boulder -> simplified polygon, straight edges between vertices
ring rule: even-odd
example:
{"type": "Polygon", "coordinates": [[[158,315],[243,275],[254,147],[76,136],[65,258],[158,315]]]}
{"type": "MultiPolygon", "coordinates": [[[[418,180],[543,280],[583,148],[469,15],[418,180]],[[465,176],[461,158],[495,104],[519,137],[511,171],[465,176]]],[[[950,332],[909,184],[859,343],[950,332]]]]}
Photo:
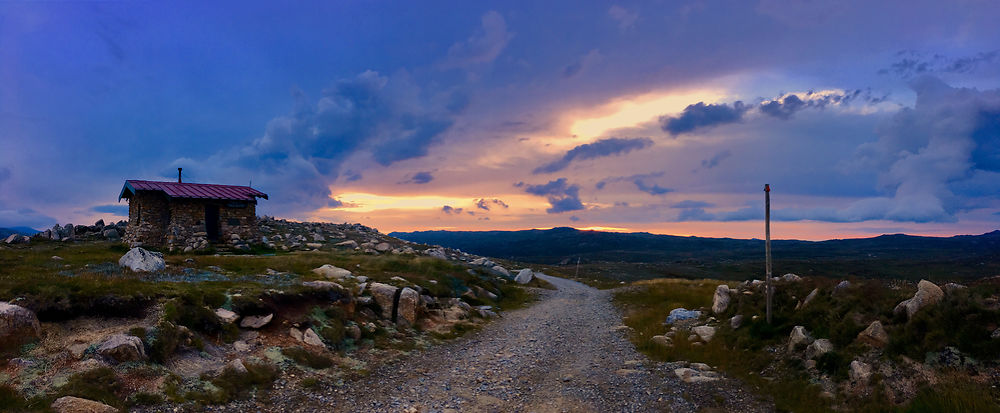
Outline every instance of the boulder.
{"type": "Polygon", "coordinates": [[[26,341],[40,337],[41,330],[38,318],[31,310],[17,305],[10,304],[6,302],[0,302],[0,347],[5,347],[9,345],[19,345],[26,341]]]}
{"type": "Polygon", "coordinates": [[[791,273],[787,273],[782,276],[779,278],[783,281],[788,282],[796,282],[801,280],[801,277],[795,274],[791,273]]]}
{"type": "Polygon", "coordinates": [[[227,324],[231,324],[235,322],[239,318],[238,314],[232,311],[222,308],[215,309],[215,313],[219,318],[222,321],[227,324]]]}
{"type": "Polygon", "coordinates": [[[894,313],[899,314],[905,312],[910,319],[915,313],[921,309],[939,302],[943,297],[944,293],[940,287],[926,280],[921,280],[918,284],[918,289],[912,298],[900,302],[894,309],[894,313]]]}
{"type": "Polygon", "coordinates": [[[789,337],[788,352],[796,351],[796,350],[804,346],[811,344],[813,340],[806,329],[802,326],[794,326],[789,337]]]}
{"type": "Polygon", "coordinates": [[[319,336],[311,327],[303,331],[303,336],[302,341],[307,344],[313,346],[322,347],[326,347],[322,340],[319,336]]]}
{"type": "Polygon", "coordinates": [[[857,339],[862,342],[877,347],[883,347],[889,343],[889,337],[887,333],[884,329],[880,321],[876,320],[871,323],[867,328],[858,334],[857,339]]]}
{"type": "Polygon", "coordinates": [[[360,327],[356,324],[352,323],[346,326],[345,325],[345,330],[346,336],[356,341],[361,340],[362,334],[360,327]]]}
{"type": "Polygon", "coordinates": [[[390,244],[385,242],[381,242],[381,243],[376,244],[374,248],[376,251],[383,252],[389,251],[391,249],[391,245],[390,244]]]}
{"type": "Polygon", "coordinates": [[[323,244],[319,243],[307,243],[305,244],[307,248],[315,249],[319,249],[321,248],[323,244]]]}
{"type": "Polygon", "coordinates": [[[720,314],[725,312],[728,308],[731,298],[729,285],[723,284],[718,286],[717,285],[713,298],[713,302],[712,309],[715,314],[720,314]]]}
{"type": "Polygon", "coordinates": [[[699,326],[692,328],[692,332],[696,334],[702,341],[709,342],[714,336],[716,332],[716,328],[711,326],[699,326]]]}
{"type": "Polygon", "coordinates": [[[520,270],[514,280],[517,284],[527,284],[533,279],[534,275],[531,269],[527,268],[520,270]]]}
{"type": "Polygon", "coordinates": [[[714,381],[720,379],[717,373],[710,371],[701,371],[690,368],[679,368],[674,370],[675,375],[685,383],[696,383],[714,381]]]}
{"type": "Polygon", "coordinates": [[[273,318],[273,314],[269,314],[265,316],[248,316],[243,318],[240,324],[240,326],[244,328],[259,329],[267,325],[273,318]]]}
{"type": "Polygon", "coordinates": [[[664,324],[672,324],[675,322],[690,319],[695,319],[701,317],[701,311],[697,310],[688,310],[684,308],[676,308],[671,310],[664,324]]]}
{"type": "Polygon", "coordinates": [[[116,408],[96,401],[70,396],[64,396],[55,400],[50,407],[55,413],[116,413],[120,411],[116,408]]]}
{"type": "Polygon", "coordinates": [[[230,369],[235,372],[239,374],[245,374],[249,373],[242,360],[237,358],[227,363],[226,368],[230,369]]]}
{"type": "Polygon", "coordinates": [[[503,267],[499,265],[492,266],[492,270],[508,278],[510,277],[510,274],[508,270],[503,267]]]}
{"type": "Polygon", "coordinates": [[[102,234],[104,238],[111,240],[115,240],[120,238],[120,234],[117,230],[113,228],[111,228],[103,230],[102,234]]]}
{"type": "Polygon", "coordinates": [[[289,333],[290,337],[291,337],[297,341],[301,342],[304,340],[304,336],[302,331],[297,328],[293,327],[289,329],[289,333]]]}
{"type": "Polygon", "coordinates": [[[148,251],[140,247],[136,247],[129,250],[125,255],[120,258],[119,263],[120,266],[129,268],[133,271],[140,272],[146,272],[159,271],[165,269],[165,262],[161,253],[148,251]]]}
{"type": "Polygon", "coordinates": [[[730,325],[732,329],[737,329],[742,325],[743,319],[743,315],[736,315],[729,319],[730,325]]]}
{"type": "Polygon", "coordinates": [[[948,294],[952,294],[959,291],[966,290],[967,290],[968,287],[964,285],[950,282],[950,283],[945,284],[944,289],[944,291],[948,294]]]}
{"type": "Polygon", "coordinates": [[[848,280],[843,280],[834,287],[833,292],[835,294],[845,291],[849,288],[850,288],[851,284],[848,280]]]}
{"type": "Polygon", "coordinates": [[[381,309],[381,314],[383,318],[388,319],[392,317],[394,298],[397,289],[398,288],[387,284],[374,282],[367,285],[370,291],[372,296],[381,309]]]}
{"type": "Polygon", "coordinates": [[[671,338],[664,335],[654,335],[650,340],[650,342],[656,345],[664,347],[672,347],[673,345],[671,338]]]}
{"type": "Polygon", "coordinates": [[[827,339],[817,339],[811,344],[807,347],[806,352],[806,359],[815,359],[831,351],[833,351],[834,347],[832,343],[827,339]]]}
{"type": "Polygon", "coordinates": [[[415,324],[417,315],[417,309],[420,300],[420,296],[418,292],[408,287],[404,287],[401,292],[399,298],[397,312],[397,322],[402,323],[405,321],[406,324],[411,326],[415,324]]]}
{"type": "Polygon", "coordinates": [[[867,385],[869,383],[872,373],[872,366],[858,360],[854,360],[850,363],[849,372],[849,377],[852,382],[863,385],[867,385]]]}
{"type": "Polygon", "coordinates": [[[350,277],[353,275],[351,271],[328,264],[322,266],[312,270],[313,273],[323,276],[329,279],[341,279],[350,277]]]}
{"type": "Polygon", "coordinates": [[[334,282],[328,281],[307,281],[302,283],[303,286],[316,289],[325,290],[335,289],[338,290],[344,290],[345,288],[340,284],[334,282]]]}
{"type": "Polygon", "coordinates": [[[818,294],[819,290],[818,288],[814,288],[807,296],[797,308],[797,309],[806,307],[818,294]]]}
{"type": "Polygon", "coordinates": [[[146,355],[142,339],[138,337],[122,334],[115,334],[107,338],[97,349],[97,353],[109,360],[120,362],[141,361],[146,359],[146,355]]]}
{"type": "Polygon", "coordinates": [[[335,244],[333,245],[340,247],[356,248],[358,247],[358,243],[356,241],[352,240],[346,240],[348,241],[343,241],[335,244]]]}
{"type": "Polygon", "coordinates": [[[7,244],[12,244],[20,242],[21,238],[22,237],[18,234],[11,234],[3,241],[7,244]]]}

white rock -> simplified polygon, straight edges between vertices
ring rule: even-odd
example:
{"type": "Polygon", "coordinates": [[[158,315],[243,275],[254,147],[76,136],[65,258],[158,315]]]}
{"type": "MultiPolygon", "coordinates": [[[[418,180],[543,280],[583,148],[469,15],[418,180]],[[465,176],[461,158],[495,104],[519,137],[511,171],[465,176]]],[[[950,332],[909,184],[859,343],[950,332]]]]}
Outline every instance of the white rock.
{"type": "Polygon", "coordinates": [[[520,270],[514,280],[517,284],[527,284],[533,279],[534,275],[531,269],[527,268],[520,270]]]}
{"type": "Polygon", "coordinates": [[[265,316],[248,316],[243,318],[240,324],[241,327],[245,328],[258,329],[263,327],[267,325],[273,318],[273,314],[269,314],[265,316]]]}
{"type": "Polygon", "coordinates": [[[296,328],[293,327],[289,329],[289,333],[290,337],[291,337],[297,341],[302,342],[304,338],[304,336],[302,331],[296,328]]]}
{"type": "Polygon", "coordinates": [[[672,347],[673,345],[671,338],[664,335],[656,335],[650,338],[650,342],[657,345],[664,347],[672,347]]]}
{"type": "Polygon", "coordinates": [[[725,284],[717,286],[713,298],[713,302],[712,309],[714,313],[719,314],[724,313],[728,308],[731,299],[729,286],[725,284]]]}
{"type": "Polygon", "coordinates": [[[394,298],[397,287],[381,283],[374,282],[367,285],[367,289],[371,291],[372,296],[381,309],[382,317],[389,320],[392,316],[394,298]]]}
{"type": "Polygon", "coordinates": [[[796,350],[800,347],[810,344],[814,341],[806,329],[802,326],[795,326],[792,330],[789,337],[788,351],[791,352],[796,350]]]}
{"type": "Polygon", "coordinates": [[[689,368],[680,368],[673,370],[676,376],[686,383],[695,383],[715,381],[719,379],[718,375],[713,372],[704,372],[689,368]]]}
{"type": "Polygon", "coordinates": [[[743,319],[743,315],[735,315],[730,320],[729,319],[731,328],[736,329],[738,329],[742,324],[743,319]]]}
{"type": "Polygon", "coordinates": [[[116,413],[120,411],[116,408],[96,401],[70,396],[64,396],[55,400],[50,407],[55,413],[116,413]]]}
{"type": "Polygon", "coordinates": [[[508,270],[503,267],[499,265],[492,266],[492,270],[499,273],[505,277],[510,277],[510,274],[508,270]]]}
{"type": "Polygon", "coordinates": [[[803,308],[807,306],[818,294],[819,290],[818,288],[814,288],[807,296],[797,308],[803,308]]]}
{"type": "Polygon", "coordinates": [[[833,351],[834,347],[832,343],[827,339],[817,339],[811,344],[807,347],[806,352],[806,359],[814,359],[819,357],[831,351],[833,351]]]}
{"type": "Polygon", "coordinates": [[[328,281],[307,281],[302,283],[303,286],[317,289],[321,289],[325,290],[330,289],[344,290],[345,288],[340,284],[334,282],[328,281]]]}
{"type": "Polygon", "coordinates": [[[358,243],[356,241],[352,240],[346,240],[348,241],[344,241],[334,244],[336,246],[343,247],[354,248],[358,247],[358,243]]]}
{"type": "Polygon", "coordinates": [[[863,342],[876,347],[883,347],[889,343],[889,337],[887,333],[884,329],[880,321],[876,320],[871,323],[867,328],[858,334],[857,339],[863,342]]]}
{"type": "Polygon", "coordinates": [[[219,318],[222,322],[229,324],[233,323],[239,318],[238,314],[232,311],[222,308],[215,309],[215,313],[219,318]]]}
{"type": "Polygon", "coordinates": [[[691,329],[702,341],[709,342],[713,338],[716,332],[716,328],[711,326],[698,326],[691,329]]]}
{"type": "Polygon", "coordinates": [[[119,263],[120,266],[129,268],[133,271],[140,272],[146,272],[159,271],[165,269],[165,262],[161,253],[148,251],[140,247],[131,248],[125,255],[120,258],[119,263]]]}
{"type": "Polygon", "coordinates": [[[862,385],[866,385],[869,383],[872,373],[872,366],[859,360],[855,360],[850,363],[849,378],[854,382],[862,385]]]}
{"type": "Polygon", "coordinates": [[[327,278],[337,279],[341,279],[351,277],[352,275],[351,271],[331,265],[332,264],[326,264],[322,266],[312,270],[313,273],[323,276],[327,278]]]}
{"type": "Polygon", "coordinates": [[[894,309],[894,313],[898,314],[905,311],[908,318],[911,318],[915,313],[921,309],[939,302],[943,297],[944,293],[940,287],[926,280],[921,280],[918,284],[918,290],[911,299],[901,301],[894,309]]]}
{"type": "Polygon", "coordinates": [[[308,328],[303,333],[303,342],[309,345],[313,346],[322,347],[326,347],[322,340],[316,332],[312,328],[308,328]]]}

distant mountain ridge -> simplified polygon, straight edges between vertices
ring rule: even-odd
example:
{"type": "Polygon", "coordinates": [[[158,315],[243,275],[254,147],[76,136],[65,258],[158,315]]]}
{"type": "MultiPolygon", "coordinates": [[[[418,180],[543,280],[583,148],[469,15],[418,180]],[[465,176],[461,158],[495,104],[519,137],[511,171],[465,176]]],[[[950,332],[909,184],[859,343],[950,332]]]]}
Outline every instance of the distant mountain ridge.
{"type": "MultiPolygon", "coordinates": [[[[578,258],[585,263],[612,263],[634,271],[647,272],[646,276],[717,276],[722,272],[738,278],[749,272],[758,273],[758,267],[763,268],[764,240],[746,239],[689,237],[643,233],[620,233],[580,230],[562,227],[547,230],[498,231],[438,231],[394,232],[388,235],[411,241],[454,248],[479,255],[550,265],[575,263],[578,258]]],[[[857,239],[839,239],[823,241],[772,240],[776,271],[800,271],[806,274],[861,274],[871,276],[915,277],[931,268],[945,277],[947,273],[959,278],[1000,275],[1000,230],[983,234],[946,237],[930,237],[896,234],[857,239]]]]}
{"type": "Polygon", "coordinates": [[[0,228],[0,238],[5,238],[12,234],[17,234],[29,236],[39,233],[40,231],[34,229],[29,227],[19,226],[18,227],[0,228]]]}

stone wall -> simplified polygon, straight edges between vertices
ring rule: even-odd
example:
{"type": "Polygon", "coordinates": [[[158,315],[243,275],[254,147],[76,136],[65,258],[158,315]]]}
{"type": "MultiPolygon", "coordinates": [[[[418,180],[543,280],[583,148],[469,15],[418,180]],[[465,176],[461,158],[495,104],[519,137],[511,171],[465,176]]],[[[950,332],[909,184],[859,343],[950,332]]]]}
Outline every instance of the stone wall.
{"type": "Polygon", "coordinates": [[[251,202],[187,199],[177,199],[170,203],[171,218],[166,239],[166,245],[171,248],[186,250],[200,249],[208,246],[205,209],[206,205],[215,205],[219,207],[219,243],[242,244],[232,239],[235,233],[239,240],[252,241],[256,239],[256,226],[255,203],[251,202]]]}
{"type": "Polygon", "coordinates": [[[129,224],[126,229],[123,241],[127,244],[132,245],[138,243],[145,245],[162,245],[165,241],[166,229],[170,220],[170,210],[167,198],[162,192],[141,191],[129,198],[129,224]]]}

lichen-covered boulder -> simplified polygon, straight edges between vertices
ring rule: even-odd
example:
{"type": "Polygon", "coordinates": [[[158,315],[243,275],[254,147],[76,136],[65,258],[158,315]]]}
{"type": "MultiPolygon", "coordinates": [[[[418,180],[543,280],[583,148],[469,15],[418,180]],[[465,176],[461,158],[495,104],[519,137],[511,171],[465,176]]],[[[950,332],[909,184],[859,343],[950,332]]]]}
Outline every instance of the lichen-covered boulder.
{"type": "Polygon", "coordinates": [[[872,366],[858,360],[853,360],[850,364],[849,373],[849,377],[852,382],[862,385],[866,385],[869,383],[872,373],[872,366]]]}
{"type": "Polygon", "coordinates": [[[35,313],[28,309],[17,305],[10,304],[6,302],[0,302],[0,347],[15,346],[39,337],[41,332],[39,321],[35,313]]]}
{"type": "Polygon", "coordinates": [[[148,251],[140,247],[136,247],[131,249],[119,259],[119,265],[130,269],[137,272],[146,272],[159,271],[165,269],[165,262],[161,253],[148,251]]]}
{"type": "Polygon", "coordinates": [[[788,351],[794,351],[803,346],[811,344],[813,340],[804,326],[795,326],[790,333],[788,347],[788,351]]]}
{"type": "Polygon", "coordinates": [[[96,352],[107,359],[119,362],[142,361],[147,358],[143,342],[140,338],[133,336],[122,334],[116,334],[108,337],[98,348],[96,352]]]}
{"type": "Polygon", "coordinates": [[[248,316],[243,318],[240,324],[240,326],[244,328],[259,329],[267,325],[273,318],[273,314],[269,314],[265,316],[248,316]]]}
{"type": "Polygon", "coordinates": [[[731,299],[729,286],[725,284],[717,286],[713,298],[712,311],[716,314],[724,313],[728,308],[731,299]]]}
{"type": "Polygon", "coordinates": [[[514,280],[517,284],[526,284],[530,282],[533,278],[534,274],[531,269],[526,268],[519,271],[514,280]]]}
{"type": "Polygon", "coordinates": [[[500,265],[496,265],[492,267],[492,270],[500,274],[505,277],[509,278],[510,276],[510,272],[506,269],[500,265]]]}
{"type": "Polygon", "coordinates": [[[369,284],[367,288],[371,293],[371,295],[380,308],[382,317],[386,319],[391,319],[393,310],[394,299],[397,287],[381,283],[374,282],[369,284]]]}
{"type": "Polygon", "coordinates": [[[714,336],[716,332],[716,328],[711,326],[698,326],[691,329],[691,331],[697,335],[702,341],[709,342],[714,336]]]}
{"type": "Polygon", "coordinates": [[[898,314],[904,312],[906,313],[908,318],[911,318],[915,313],[921,309],[939,302],[943,298],[944,294],[943,290],[935,284],[925,280],[920,280],[917,291],[912,298],[900,302],[894,309],[894,313],[898,314]]]}
{"type": "Polygon", "coordinates": [[[417,308],[419,304],[420,296],[418,292],[406,286],[400,293],[397,311],[397,323],[404,323],[411,326],[415,324],[417,316],[417,308]]]}
{"type": "Polygon", "coordinates": [[[871,323],[867,328],[858,334],[857,339],[862,342],[877,347],[883,347],[889,343],[889,336],[883,327],[880,321],[876,320],[871,323]]]}
{"type": "Polygon", "coordinates": [[[817,339],[811,344],[807,347],[806,352],[806,359],[815,359],[831,351],[833,351],[834,347],[832,343],[827,339],[817,339]]]}
{"type": "Polygon", "coordinates": [[[328,264],[322,266],[312,270],[313,273],[323,276],[329,279],[341,279],[350,277],[353,275],[351,271],[328,264]]]}

